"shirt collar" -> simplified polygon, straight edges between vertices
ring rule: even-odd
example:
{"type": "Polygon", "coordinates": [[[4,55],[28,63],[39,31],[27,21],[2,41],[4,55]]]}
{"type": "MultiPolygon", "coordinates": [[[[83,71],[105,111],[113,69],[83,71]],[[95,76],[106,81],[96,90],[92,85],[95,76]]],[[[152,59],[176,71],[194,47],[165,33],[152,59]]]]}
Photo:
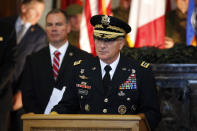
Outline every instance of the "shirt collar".
{"type": "Polygon", "coordinates": [[[58,49],[54,47],[51,43],[49,43],[49,47],[51,56],[53,56],[55,51],[58,51],[62,54],[60,55],[64,55],[68,47],[68,43],[69,44],[67,40],[65,43],[66,44],[64,44],[58,49]]]}
{"type": "Polygon", "coordinates": [[[119,62],[120,58],[120,52],[118,56],[118,57],[113,63],[109,64],[107,64],[101,60],[100,61],[102,74],[106,73],[105,72],[104,68],[105,68],[106,65],[110,65],[112,69],[110,72],[112,72],[112,77],[114,73],[119,62]]]}
{"type": "Polygon", "coordinates": [[[20,16],[19,16],[16,21],[16,25],[15,25],[18,29],[21,25],[25,25],[25,29],[26,27],[28,29],[32,24],[28,22],[25,23],[21,18],[20,16]]]}

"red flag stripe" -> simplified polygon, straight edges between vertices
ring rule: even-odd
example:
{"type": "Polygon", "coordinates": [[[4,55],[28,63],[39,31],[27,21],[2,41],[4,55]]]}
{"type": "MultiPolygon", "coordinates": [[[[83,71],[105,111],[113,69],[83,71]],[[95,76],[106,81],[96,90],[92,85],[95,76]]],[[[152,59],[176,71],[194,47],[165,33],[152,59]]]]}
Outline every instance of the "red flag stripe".
{"type": "Polygon", "coordinates": [[[165,28],[164,24],[165,20],[164,22],[165,17],[163,15],[162,17],[155,19],[155,20],[148,23],[138,28],[137,33],[136,41],[135,46],[135,47],[139,48],[137,47],[149,46],[153,46],[161,48],[164,48],[164,44],[162,43],[164,43],[165,31],[164,32],[165,28]],[[148,29],[148,33],[147,31],[148,29]]]}
{"type": "Polygon", "coordinates": [[[88,31],[89,41],[90,43],[91,51],[94,56],[96,56],[95,48],[94,45],[93,32],[93,28],[91,24],[90,23],[90,19],[92,15],[91,14],[90,4],[89,0],[86,0],[85,9],[85,16],[86,22],[87,26],[86,24],[88,31]]]}

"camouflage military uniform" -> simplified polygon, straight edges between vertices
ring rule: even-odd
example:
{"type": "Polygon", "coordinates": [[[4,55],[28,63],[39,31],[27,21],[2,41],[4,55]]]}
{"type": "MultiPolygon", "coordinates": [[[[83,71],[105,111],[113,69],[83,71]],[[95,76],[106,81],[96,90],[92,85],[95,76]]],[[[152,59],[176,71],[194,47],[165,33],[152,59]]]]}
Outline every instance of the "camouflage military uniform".
{"type": "Polygon", "coordinates": [[[112,10],[114,17],[116,17],[127,23],[128,23],[129,11],[130,10],[126,10],[123,8],[119,7],[117,8],[112,10]]]}
{"type": "Polygon", "coordinates": [[[79,45],[79,31],[72,31],[68,33],[68,39],[69,43],[76,47],[80,46],[79,45]]]}

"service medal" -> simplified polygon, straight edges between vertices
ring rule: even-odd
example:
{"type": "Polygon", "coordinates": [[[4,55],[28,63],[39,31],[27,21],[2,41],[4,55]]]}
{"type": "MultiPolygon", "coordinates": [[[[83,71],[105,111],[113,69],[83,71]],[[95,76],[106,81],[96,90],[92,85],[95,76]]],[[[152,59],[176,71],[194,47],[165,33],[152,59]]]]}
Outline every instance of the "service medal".
{"type": "Polygon", "coordinates": [[[125,105],[120,105],[118,108],[119,115],[120,114],[122,115],[126,113],[127,109],[125,105]]]}

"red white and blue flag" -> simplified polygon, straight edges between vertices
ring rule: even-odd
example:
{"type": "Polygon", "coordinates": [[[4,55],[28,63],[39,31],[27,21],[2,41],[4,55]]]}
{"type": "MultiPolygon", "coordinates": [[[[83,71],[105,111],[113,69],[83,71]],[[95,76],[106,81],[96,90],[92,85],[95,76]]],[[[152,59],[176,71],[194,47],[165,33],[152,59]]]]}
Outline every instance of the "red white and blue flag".
{"type": "Polygon", "coordinates": [[[81,49],[93,54],[94,55],[96,55],[94,43],[93,34],[93,28],[91,24],[90,23],[90,18],[93,16],[98,14],[102,14],[111,15],[111,0],[84,0],[85,4],[82,15],[82,19],[80,29],[80,38],[79,45],[80,49],[81,49]]]}
{"type": "Polygon", "coordinates": [[[137,48],[147,46],[152,46],[162,48],[164,48],[165,28],[165,9],[166,1],[164,0],[132,0],[131,5],[130,13],[128,22],[132,29],[131,33],[128,34],[127,39],[128,42],[130,47],[135,47],[137,48]]]}

